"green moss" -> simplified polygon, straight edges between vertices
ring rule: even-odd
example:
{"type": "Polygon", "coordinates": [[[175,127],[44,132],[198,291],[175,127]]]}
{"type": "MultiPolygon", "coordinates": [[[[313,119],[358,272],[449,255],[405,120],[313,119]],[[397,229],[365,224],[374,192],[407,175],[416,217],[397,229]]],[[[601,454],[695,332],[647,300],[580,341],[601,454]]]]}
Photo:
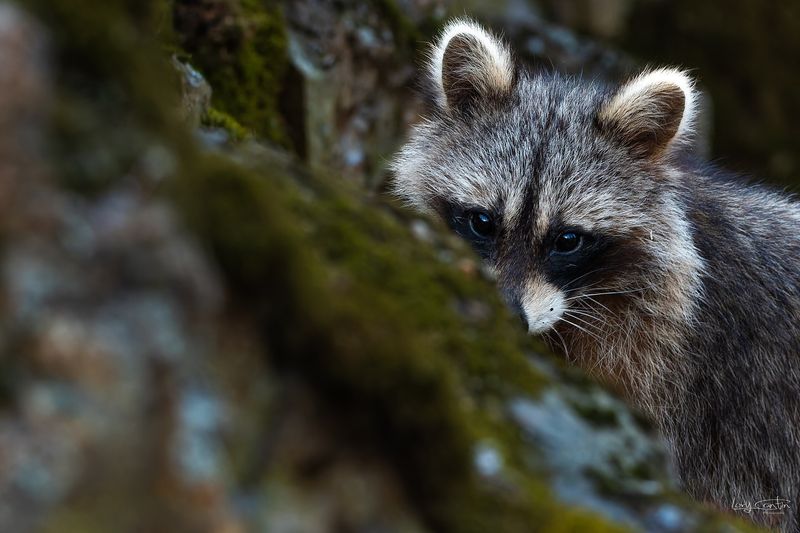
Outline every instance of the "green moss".
{"type": "MultiPolygon", "coordinates": [[[[450,455],[419,453],[414,461],[435,461],[456,480],[464,481],[465,472],[457,467],[468,453],[466,430],[458,416],[454,398],[446,394],[449,371],[412,334],[395,337],[398,331],[408,329],[377,318],[381,311],[363,308],[365,294],[357,288],[336,296],[327,285],[324,274],[312,266],[316,261],[298,232],[299,220],[281,207],[292,197],[281,190],[280,183],[268,182],[246,171],[217,161],[210,171],[191,179],[185,194],[179,196],[193,225],[209,244],[232,282],[258,311],[267,341],[278,365],[299,370],[322,389],[329,391],[331,400],[347,404],[353,401],[353,431],[362,431],[364,425],[380,423],[401,433],[402,440],[392,442],[408,445],[443,443],[450,455]],[[413,398],[399,409],[392,409],[392,401],[413,398]]],[[[427,480],[422,486],[431,486],[446,481],[427,480]]],[[[425,471],[424,465],[416,465],[415,471],[425,471]]]]}
{"type": "MultiPolygon", "coordinates": [[[[230,291],[230,303],[251,320],[269,357],[270,373],[288,373],[308,384],[335,419],[337,435],[354,448],[367,448],[394,466],[414,504],[434,530],[455,532],[622,531],[596,515],[556,502],[541,474],[525,467],[523,442],[506,415],[505,401],[516,396],[535,396],[544,381],[522,355],[535,347],[510,318],[489,283],[443,262],[434,248],[416,242],[408,230],[406,215],[324,176],[312,175],[277,152],[237,153],[250,167],[223,156],[198,153],[173,117],[174,93],[156,50],[142,29],[154,25],[150,2],[113,0],[101,3],[87,0],[35,0],[36,11],[53,30],[59,68],[56,88],[63,96],[61,113],[75,151],[83,156],[94,150],[118,164],[83,166],[86,184],[129,174],[124,163],[149,146],[165,146],[175,157],[176,174],[163,191],[182,216],[184,222],[218,264],[230,291]],[[508,480],[494,484],[478,478],[473,466],[475,444],[486,441],[494,442],[504,457],[508,480]],[[475,304],[485,312],[464,312],[475,304]]],[[[111,459],[131,457],[131,470],[94,479],[98,485],[52,514],[48,530],[77,529],[121,517],[147,531],[174,522],[172,503],[154,502],[165,458],[135,449],[121,455],[115,446],[111,459]],[[140,469],[140,464],[154,464],[160,468],[140,469]]],[[[263,62],[274,43],[259,49],[243,34],[260,67],[247,71],[247,91],[266,71],[263,62]]],[[[230,59],[209,77],[238,73],[240,42],[230,59]]],[[[244,2],[235,13],[277,13],[277,9],[244,2]]],[[[466,259],[473,256],[446,245],[446,252],[466,259]]],[[[253,381],[263,380],[257,364],[249,365],[253,381]]],[[[222,50],[211,35],[196,44],[210,43],[217,54],[222,50]]],[[[228,107],[220,108],[248,127],[242,116],[228,107]]],[[[164,431],[159,417],[149,430],[159,435],[164,431]]],[[[269,20],[260,20],[267,35],[273,35],[269,20]]],[[[234,4],[205,1],[202,6],[229,6],[234,4]]],[[[69,176],[68,165],[54,167],[69,176]]],[[[243,79],[231,79],[231,90],[243,79]]]]}
{"type": "Polygon", "coordinates": [[[204,0],[200,1],[174,0],[173,21],[179,45],[188,54],[193,65],[200,70],[213,88],[212,104],[218,110],[231,116],[240,124],[265,139],[285,146],[288,142],[278,105],[281,85],[288,63],[286,37],[282,13],[278,2],[267,0],[204,0]]]}
{"type": "Polygon", "coordinates": [[[355,437],[352,441],[381,447],[405,478],[407,490],[433,526],[450,531],[528,531],[536,524],[546,523],[554,531],[578,531],[589,525],[603,531],[604,520],[582,512],[568,511],[554,501],[543,483],[523,473],[519,434],[507,430],[509,424],[495,402],[514,395],[534,395],[542,381],[522,355],[526,342],[488,285],[438,260],[432,250],[415,242],[398,214],[324,179],[309,175],[274,154],[254,160],[258,173],[217,159],[201,163],[204,170],[178,183],[174,193],[192,227],[209,246],[241,298],[255,308],[275,365],[310,380],[329,406],[350,415],[341,422],[343,432],[355,437]],[[513,498],[478,481],[471,465],[475,443],[489,438],[498,442],[512,470],[528,479],[518,485],[513,498]],[[476,319],[463,316],[455,302],[471,299],[485,303],[489,311],[476,319]]]}
{"type": "MultiPolygon", "coordinates": [[[[530,447],[507,417],[504,402],[516,396],[534,396],[545,382],[522,355],[532,348],[486,282],[462,272],[410,236],[405,212],[397,211],[337,181],[309,173],[280,154],[268,150],[248,157],[250,169],[216,158],[200,162],[198,171],[177,182],[173,193],[191,227],[214,254],[238,296],[255,313],[274,366],[308,381],[329,409],[348,415],[336,422],[348,442],[389,458],[405,483],[407,493],[433,529],[452,532],[622,531],[626,529],[593,513],[557,502],[542,474],[529,466],[530,447]],[[477,442],[493,442],[504,459],[507,481],[498,486],[479,480],[472,464],[477,442]],[[463,314],[458,302],[475,301],[487,307],[478,317],[463,314]]],[[[449,253],[471,257],[468,253],[448,246],[449,253]]]]}
{"type": "Polygon", "coordinates": [[[202,118],[201,122],[203,126],[213,128],[218,128],[227,132],[233,141],[240,141],[251,136],[251,133],[228,114],[211,107],[202,118]]]}

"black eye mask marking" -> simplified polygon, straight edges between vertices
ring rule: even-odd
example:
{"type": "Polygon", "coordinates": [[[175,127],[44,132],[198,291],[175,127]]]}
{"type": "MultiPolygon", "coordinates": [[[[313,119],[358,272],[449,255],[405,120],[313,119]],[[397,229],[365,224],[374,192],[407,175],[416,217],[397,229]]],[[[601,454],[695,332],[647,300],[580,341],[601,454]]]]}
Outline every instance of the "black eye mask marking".
{"type": "Polygon", "coordinates": [[[447,209],[446,220],[453,231],[469,242],[480,256],[486,260],[490,257],[494,248],[499,227],[499,218],[493,210],[480,207],[463,207],[450,204],[447,209]]]}
{"type": "Polygon", "coordinates": [[[593,281],[589,276],[592,271],[602,272],[605,268],[604,264],[606,253],[613,247],[610,239],[601,235],[595,234],[578,227],[556,227],[552,228],[542,243],[543,253],[543,268],[545,275],[552,283],[561,288],[574,289],[593,281]],[[580,280],[579,284],[573,282],[580,280]]]}
{"type": "MultiPolygon", "coordinates": [[[[511,261],[518,266],[520,276],[525,275],[525,271],[537,271],[542,273],[546,279],[558,287],[570,292],[608,277],[623,268],[630,263],[624,244],[611,237],[591,232],[581,227],[557,223],[552,225],[545,238],[541,241],[538,249],[526,246],[524,237],[521,233],[517,235],[522,241],[515,243],[507,242],[503,245],[513,252],[503,261],[511,261]]],[[[453,231],[468,242],[483,259],[491,260],[495,257],[500,241],[512,235],[501,235],[500,217],[495,209],[476,206],[463,206],[443,201],[439,211],[453,231]]]]}

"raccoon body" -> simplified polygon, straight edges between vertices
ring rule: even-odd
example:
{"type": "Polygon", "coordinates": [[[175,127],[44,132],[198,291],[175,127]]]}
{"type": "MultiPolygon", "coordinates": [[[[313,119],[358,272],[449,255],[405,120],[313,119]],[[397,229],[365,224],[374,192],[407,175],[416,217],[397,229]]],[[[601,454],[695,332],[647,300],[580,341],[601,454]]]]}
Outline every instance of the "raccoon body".
{"type": "Polygon", "coordinates": [[[729,510],[732,505],[774,498],[787,500],[782,514],[751,514],[754,519],[792,532],[800,529],[800,299],[800,204],[780,193],[744,183],[692,158],[690,151],[697,99],[691,78],[677,69],[650,70],[617,87],[549,73],[529,73],[515,64],[510,50],[499,40],[469,20],[450,23],[431,52],[429,66],[432,108],[393,161],[395,191],[415,206],[441,217],[471,243],[496,274],[500,291],[525,319],[531,333],[540,335],[573,362],[617,385],[659,424],[682,484],[695,497],[729,510]]]}

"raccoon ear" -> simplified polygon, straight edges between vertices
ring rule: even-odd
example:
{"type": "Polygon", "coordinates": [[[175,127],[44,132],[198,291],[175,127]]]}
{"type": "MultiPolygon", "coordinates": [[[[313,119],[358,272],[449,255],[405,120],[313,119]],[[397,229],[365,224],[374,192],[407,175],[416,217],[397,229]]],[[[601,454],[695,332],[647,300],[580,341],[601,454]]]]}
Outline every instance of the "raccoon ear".
{"type": "Polygon", "coordinates": [[[696,112],[697,97],[692,79],[683,71],[670,68],[664,68],[642,73],[623,85],[600,109],[597,115],[597,123],[601,130],[626,146],[635,154],[642,157],[656,157],[664,153],[666,149],[677,144],[683,144],[691,140],[696,112]]]}
{"type": "Polygon", "coordinates": [[[438,41],[433,47],[430,54],[429,70],[434,84],[436,103],[439,108],[447,111],[467,109],[483,98],[506,95],[512,88],[515,80],[515,70],[512,54],[505,44],[473,21],[466,19],[457,19],[448,23],[438,41]]]}

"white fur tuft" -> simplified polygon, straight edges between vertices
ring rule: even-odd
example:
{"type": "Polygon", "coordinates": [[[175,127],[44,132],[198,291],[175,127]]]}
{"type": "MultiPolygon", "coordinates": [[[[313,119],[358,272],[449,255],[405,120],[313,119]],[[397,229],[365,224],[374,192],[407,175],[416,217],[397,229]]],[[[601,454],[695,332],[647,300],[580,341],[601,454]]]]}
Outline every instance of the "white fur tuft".
{"type": "Polygon", "coordinates": [[[676,68],[659,68],[654,70],[646,71],[626,83],[612,99],[602,112],[604,117],[619,120],[624,123],[633,122],[634,127],[639,120],[643,127],[650,119],[646,110],[648,100],[658,97],[659,89],[666,87],[679,88],[684,97],[684,106],[680,122],[672,141],[682,142],[690,140],[693,135],[698,110],[697,108],[698,98],[692,78],[684,71],[676,68]]]}
{"type": "Polygon", "coordinates": [[[537,279],[528,282],[522,300],[522,307],[531,334],[539,334],[551,329],[556,322],[561,319],[566,308],[566,302],[563,292],[550,283],[537,279]]]}
{"type": "Polygon", "coordinates": [[[679,87],[684,95],[685,101],[683,115],[676,135],[678,139],[692,134],[697,113],[697,96],[693,80],[685,71],[675,68],[664,67],[644,72],[626,84],[619,94],[613,100],[621,105],[636,99],[644,97],[660,85],[671,85],[679,87]]]}
{"type": "Polygon", "coordinates": [[[471,71],[476,74],[476,79],[482,79],[486,86],[501,90],[509,89],[513,83],[514,75],[513,57],[508,47],[499,39],[472,20],[465,18],[459,18],[451,21],[447,24],[430,52],[429,61],[430,74],[437,90],[437,102],[443,108],[447,108],[447,99],[443,84],[443,66],[445,53],[450,42],[455,37],[461,35],[467,35],[477,40],[481,45],[480,49],[475,50],[476,55],[468,59],[475,64],[471,71]]]}

